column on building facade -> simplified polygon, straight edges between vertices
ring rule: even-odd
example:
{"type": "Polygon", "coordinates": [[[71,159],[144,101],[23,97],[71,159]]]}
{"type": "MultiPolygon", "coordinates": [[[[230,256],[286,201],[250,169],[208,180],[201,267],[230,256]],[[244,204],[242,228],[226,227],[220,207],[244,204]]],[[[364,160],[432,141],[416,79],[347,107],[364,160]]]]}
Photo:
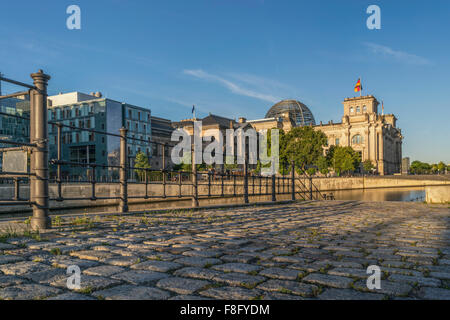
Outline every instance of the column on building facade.
{"type": "Polygon", "coordinates": [[[370,159],[370,153],[371,155],[370,148],[371,147],[370,140],[370,127],[367,127],[364,131],[365,136],[364,139],[365,139],[364,144],[365,148],[364,149],[363,161],[370,159]]]}
{"type": "Polygon", "coordinates": [[[383,129],[381,126],[377,131],[379,147],[378,146],[379,156],[379,173],[382,175],[384,175],[385,171],[384,152],[384,142],[383,129]]]}
{"type": "Polygon", "coordinates": [[[351,146],[350,137],[350,127],[347,127],[345,133],[344,131],[345,139],[345,146],[351,146]]]}
{"type": "Polygon", "coordinates": [[[376,125],[372,125],[371,129],[372,131],[372,136],[373,154],[374,166],[375,164],[377,171],[378,169],[378,149],[377,138],[377,134],[376,125]]]}

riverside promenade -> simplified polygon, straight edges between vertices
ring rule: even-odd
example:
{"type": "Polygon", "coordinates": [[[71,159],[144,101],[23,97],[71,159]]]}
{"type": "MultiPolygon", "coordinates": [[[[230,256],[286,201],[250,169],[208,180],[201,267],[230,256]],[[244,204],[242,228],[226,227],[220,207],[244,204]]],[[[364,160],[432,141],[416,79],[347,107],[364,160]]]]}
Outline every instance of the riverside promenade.
{"type": "Polygon", "coordinates": [[[293,202],[292,203],[199,210],[178,210],[121,216],[117,215],[65,217],[53,217],[54,230],[39,235],[28,232],[22,235],[11,226],[27,228],[23,222],[2,223],[0,231],[0,299],[257,299],[450,299],[450,205],[428,205],[419,203],[338,201],[293,202]],[[81,289],[73,291],[66,287],[67,279],[66,268],[76,264],[81,270],[81,289]],[[381,289],[368,290],[366,268],[371,265],[378,265],[381,269],[381,289]]]}

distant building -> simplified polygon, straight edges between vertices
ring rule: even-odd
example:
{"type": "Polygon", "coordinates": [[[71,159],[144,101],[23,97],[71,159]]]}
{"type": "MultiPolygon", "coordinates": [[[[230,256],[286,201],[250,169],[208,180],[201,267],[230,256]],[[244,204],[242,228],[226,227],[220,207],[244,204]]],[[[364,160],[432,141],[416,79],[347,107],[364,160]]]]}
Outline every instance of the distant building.
{"type": "MultiPolygon", "coordinates": [[[[2,99],[0,101],[0,147],[15,147],[12,145],[1,144],[1,140],[6,140],[18,142],[29,142],[30,136],[29,131],[30,123],[29,119],[30,115],[30,104],[28,95],[23,97],[2,99]]],[[[0,172],[2,168],[3,156],[3,152],[0,152],[0,172]]]]}
{"type": "Polygon", "coordinates": [[[317,125],[310,109],[304,104],[295,100],[284,100],[271,107],[264,119],[250,120],[240,117],[238,122],[231,119],[211,114],[203,119],[189,119],[174,123],[174,127],[182,127],[192,134],[193,120],[202,121],[204,131],[208,129],[217,128],[225,135],[225,129],[230,128],[236,129],[248,126],[253,128],[257,131],[275,128],[281,129],[286,132],[296,127],[309,126],[321,131],[327,136],[327,144],[325,151],[331,146],[351,146],[355,151],[360,153],[362,161],[371,160],[377,173],[381,175],[399,173],[402,169],[402,145],[403,137],[400,129],[396,127],[397,118],[392,114],[378,114],[379,103],[375,97],[369,95],[365,96],[345,99],[343,103],[344,109],[344,114],[340,123],[334,123],[330,120],[328,124],[321,123],[317,125]]]}
{"type": "MultiPolygon", "coordinates": [[[[48,96],[48,117],[49,121],[59,122],[76,128],[93,129],[110,133],[118,134],[121,127],[129,128],[128,137],[140,139],[151,142],[151,110],[105,98],[99,92],[88,94],[77,92],[48,96]]],[[[119,158],[120,139],[117,137],[94,133],[78,129],[62,127],[62,158],[67,161],[79,163],[95,163],[99,165],[118,165],[119,158]]],[[[151,148],[149,143],[128,139],[128,152],[131,167],[133,164],[133,160],[137,152],[142,151],[151,157],[151,148]]],[[[49,124],[50,159],[57,159],[57,128],[56,124],[49,124]]],[[[78,167],[63,166],[63,176],[74,178],[79,177],[83,178],[89,174],[86,168],[78,167]]],[[[118,174],[117,170],[110,170],[99,167],[96,172],[99,177],[117,178],[118,174]]],[[[51,175],[56,174],[52,170],[51,175]]]]}
{"type": "Polygon", "coordinates": [[[401,172],[404,176],[405,175],[409,174],[410,170],[410,158],[408,157],[406,157],[402,159],[402,168],[401,172]]]}
{"type": "Polygon", "coordinates": [[[346,98],[343,103],[344,109],[344,113],[341,123],[335,123],[331,122],[314,126],[315,129],[324,132],[328,139],[328,147],[332,145],[350,146],[356,151],[360,153],[362,161],[371,160],[375,167],[376,171],[381,175],[399,173],[401,172],[402,156],[402,143],[403,137],[401,131],[396,125],[397,118],[392,114],[378,114],[378,107],[379,103],[373,95],[351,98],[346,98]]]}
{"type": "MultiPolygon", "coordinates": [[[[249,123],[245,122],[245,118],[241,118],[239,122],[237,122],[233,119],[220,116],[216,115],[210,113],[206,118],[200,119],[195,118],[193,119],[187,119],[172,123],[172,126],[177,129],[180,128],[186,130],[187,133],[192,136],[193,135],[194,121],[202,121],[202,134],[204,134],[207,130],[214,129],[218,130],[226,140],[226,129],[243,129],[251,127],[249,123]]],[[[225,163],[225,154],[226,142],[224,139],[223,144],[223,149],[222,151],[224,158],[223,162],[225,163]]],[[[210,143],[203,141],[203,148],[205,147],[210,143]]],[[[219,165],[215,166],[223,170],[223,165],[219,165]]]]}
{"type": "Polygon", "coordinates": [[[171,152],[172,148],[169,146],[173,144],[171,140],[172,133],[174,129],[170,120],[158,117],[151,116],[151,131],[152,141],[159,143],[159,144],[152,144],[152,156],[150,160],[151,168],[159,169],[163,169],[163,147],[161,144],[165,144],[165,154],[164,158],[165,162],[165,168],[170,168],[174,165],[171,160],[171,152]]]}
{"type": "Polygon", "coordinates": [[[29,96],[25,96],[20,98],[9,98],[0,100],[0,140],[2,139],[20,142],[29,142],[29,128],[30,106],[29,96]]]}

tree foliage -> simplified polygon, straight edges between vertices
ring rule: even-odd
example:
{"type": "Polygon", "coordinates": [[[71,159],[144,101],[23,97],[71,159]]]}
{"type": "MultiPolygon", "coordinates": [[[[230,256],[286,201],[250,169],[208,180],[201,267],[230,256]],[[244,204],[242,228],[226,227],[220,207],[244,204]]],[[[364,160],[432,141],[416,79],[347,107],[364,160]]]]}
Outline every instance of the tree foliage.
{"type": "MultiPolygon", "coordinates": [[[[135,161],[134,167],[144,169],[150,169],[151,166],[148,159],[147,155],[142,152],[138,152],[136,156],[135,161]]],[[[138,179],[142,181],[143,180],[145,179],[145,170],[136,170],[135,172],[138,179]]]]}
{"type": "Polygon", "coordinates": [[[363,168],[365,172],[371,172],[375,167],[372,161],[368,159],[363,162],[363,168]]]}
{"type": "Polygon", "coordinates": [[[430,164],[415,160],[417,161],[413,161],[410,166],[410,172],[413,174],[427,174],[431,172],[432,167],[430,164]]]}
{"type": "Polygon", "coordinates": [[[323,132],[314,130],[311,126],[305,126],[303,127],[297,127],[284,134],[280,134],[280,162],[284,163],[294,161],[297,167],[299,167],[303,171],[311,165],[315,165],[321,156],[323,156],[323,148],[326,144],[326,136],[323,132]]]}
{"type": "Polygon", "coordinates": [[[346,147],[336,146],[333,150],[332,160],[335,171],[339,176],[343,173],[349,173],[355,171],[359,167],[361,160],[359,153],[358,153],[350,147],[346,147]]]}

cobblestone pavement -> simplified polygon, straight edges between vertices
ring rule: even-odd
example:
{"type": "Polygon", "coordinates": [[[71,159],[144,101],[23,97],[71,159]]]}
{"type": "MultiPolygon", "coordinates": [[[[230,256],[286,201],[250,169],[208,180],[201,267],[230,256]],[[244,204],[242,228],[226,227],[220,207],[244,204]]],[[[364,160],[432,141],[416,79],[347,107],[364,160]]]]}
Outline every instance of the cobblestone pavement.
{"type": "Polygon", "coordinates": [[[108,216],[92,218],[54,218],[55,231],[41,235],[29,234],[20,236],[4,233],[0,238],[0,299],[281,299],[450,299],[450,210],[448,206],[429,206],[419,203],[335,201],[327,201],[195,211],[183,210],[134,216],[108,216]],[[66,267],[77,264],[82,270],[80,291],[72,291],[66,288],[67,278],[66,267]],[[379,265],[382,271],[381,289],[369,290],[366,285],[367,275],[366,270],[369,265],[379,265]]]}

